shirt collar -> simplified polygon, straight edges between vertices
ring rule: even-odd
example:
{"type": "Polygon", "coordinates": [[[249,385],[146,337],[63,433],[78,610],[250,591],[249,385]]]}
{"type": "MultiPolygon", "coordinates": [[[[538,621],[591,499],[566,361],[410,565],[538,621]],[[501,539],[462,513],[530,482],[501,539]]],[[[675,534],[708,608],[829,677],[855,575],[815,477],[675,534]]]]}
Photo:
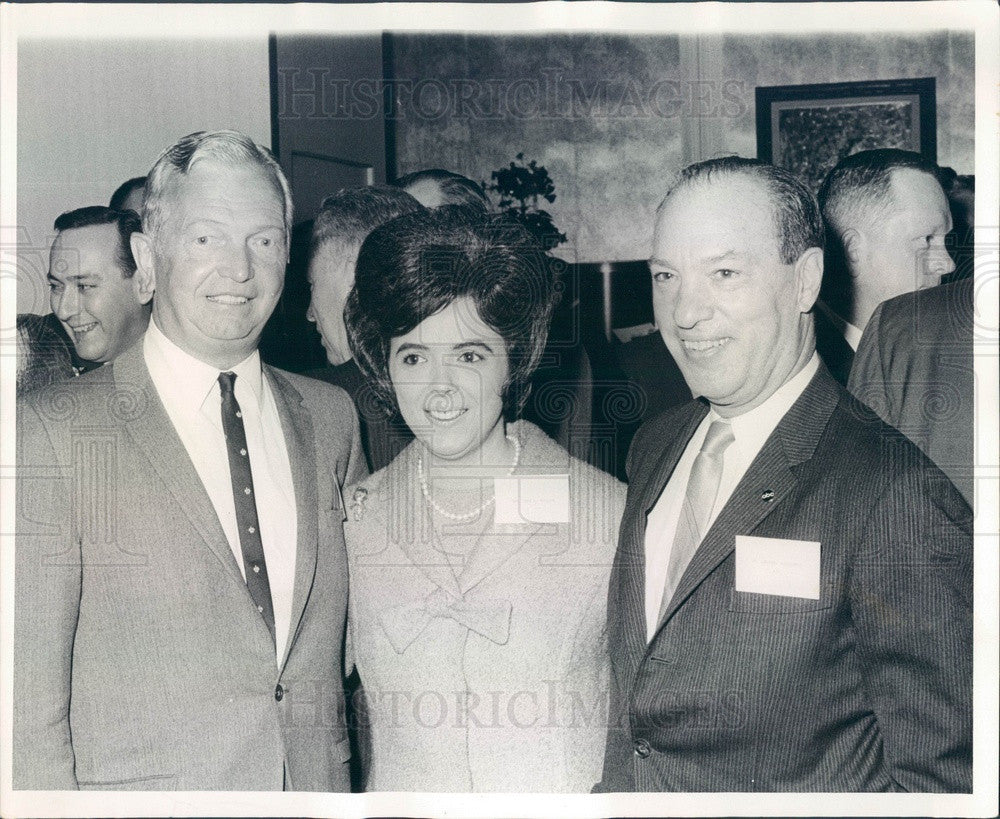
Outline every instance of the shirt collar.
{"type": "MultiPolygon", "coordinates": [[[[144,339],[144,353],[155,385],[160,392],[169,394],[175,402],[189,412],[198,412],[217,386],[220,370],[189,354],[165,336],[151,317],[144,339]]],[[[236,383],[245,385],[250,390],[254,400],[259,405],[263,390],[261,365],[259,351],[255,350],[247,358],[227,370],[236,373],[236,383]]]]}
{"type": "Polygon", "coordinates": [[[851,323],[845,320],[842,331],[847,342],[853,351],[857,352],[859,346],[863,335],[863,331],[851,323]]]}

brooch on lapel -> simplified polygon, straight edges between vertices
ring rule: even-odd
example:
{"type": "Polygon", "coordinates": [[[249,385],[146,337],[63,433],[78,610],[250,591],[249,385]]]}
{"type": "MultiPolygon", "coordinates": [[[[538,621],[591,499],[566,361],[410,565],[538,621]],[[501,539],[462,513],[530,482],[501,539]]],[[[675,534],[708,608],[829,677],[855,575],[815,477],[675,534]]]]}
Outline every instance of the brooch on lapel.
{"type": "Polygon", "coordinates": [[[365,505],[368,495],[368,490],[363,487],[359,487],[353,492],[352,505],[352,516],[355,521],[361,521],[364,515],[365,505]]]}
{"type": "Polygon", "coordinates": [[[775,496],[774,490],[767,489],[762,492],[761,496],[761,500],[768,503],[773,501],[775,496]]]}

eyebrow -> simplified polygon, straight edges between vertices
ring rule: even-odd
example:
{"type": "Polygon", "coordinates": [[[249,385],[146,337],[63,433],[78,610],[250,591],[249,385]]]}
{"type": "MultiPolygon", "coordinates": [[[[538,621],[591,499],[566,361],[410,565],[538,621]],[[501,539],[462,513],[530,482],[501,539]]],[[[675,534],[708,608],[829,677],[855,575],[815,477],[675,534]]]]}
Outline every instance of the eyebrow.
{"type": "Polygon", "coordinates": [[[465,348],[480,348],[485,350],[490,353],[494,352],[492,347],[486,343],[480,340],[472,340],[463,342],[453,345],[452,350],[459,350],[465,348]]]}
{"type": "MultiPolygon", "coordinates": [[[[457,343],[451,346],[451,350],[455,351],[467,348],[480,348],[485,350],[490,353],[494,352],[493,348],[486,343],[480,340],[471,340],[457,343]]],[[[396,351],[396,355],[413,350],[421,351],[429,349],[431,345],[422,344],[414,342],[408,342],[401,345],[396,351]]],[[[443,345],[432,345],[435,346],[445,346],[443,345]]]]}
{"type": "MultiPolygon", "coordinates": [[[[182,224],[182,230],[195,229],[202,227],[212,227],[225,229],[228,225],[228,221],[215,219],[208,217],[197,217],[182,224]]],[[[250,229],[252,233],[257,233],[272,230],[284,231],[284,224],[277,222],[266,222],[264,223],[259,223],[250,229]]]]}
{"type": "Polygon", "coordinates": [[[223,224],[221,221],[209,218],[200,217],[199,217],[182,222],[181,229],[190,229],[202,226],[213,226],[217,227],[223,224]]]}
{"type": "MultiPolygon", "coordinates": [[[[716,255],[707,257],[700,259],[700,263],[714,264],[732,259],[738,259],[742,257],[742,254],[734,250],[729,250],[716,255]]],[[[673,266],[667,261],[654,257],[649,259],[648,263],[650,266],[671,267],[673,266]]]]}
{"type": "Polygon", "coordinates": [[[927,233],[936,233],[942,230],[947,233],[954,229],[954,225],[952,217],[949,213],[946,217],[936,218],[930,218],[916,222],[911,227],[911,233],[919,234],[918,239],[927,233]]]}
{"type": "Polygon", "coordinates": [[[100,278],[91,273],[75,274],[65,277],[65,279],[59,277],[51,273],[47,273],[47,280],[51,282],[60,282],[64,281],[77,282],[83,280],[95,280],[100,278]]]}
{"type": "Polygon", "coordinates": [[[702,261],[709,264],[713,264],[732,259],[736,259],[742,256],[738,251],[730,250],[716,255],[704,258],[702,261]]]}

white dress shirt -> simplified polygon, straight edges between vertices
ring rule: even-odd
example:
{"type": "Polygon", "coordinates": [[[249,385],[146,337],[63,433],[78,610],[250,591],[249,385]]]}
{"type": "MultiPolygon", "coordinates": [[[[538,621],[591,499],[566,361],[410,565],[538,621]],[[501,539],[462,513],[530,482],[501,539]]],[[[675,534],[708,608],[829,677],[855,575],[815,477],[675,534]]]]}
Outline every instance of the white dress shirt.
{"type": "MultiPolygon", "coordinates": [[[[693,434],[660,496],[647,516],[644,545],[645,549],[645,607],[648,642],[655,635],[671,550],[693,463],[703,443],[710,425],[721,417],[712,409],[693,434]]],[[[706,530],[711,526],[767,440],[784,416],[806,388],[819,366],[819,356],[815,352],[806,365],[759,406],[740,415],[727,419],[731,423],[734,440],[725,451],[719,488],[706,530]]]]}
{"type": "MultiPolygon", "coordinates": [[[[249,453],[259,522],[275,620],[276,659],[280,664],[287,640],[291,615],[297,545],[297,512],[289,457],[273,395],[263,375],[258,351],[230,369],[237,374],[234,391],[242,413],[249,453]]],[[[169,417],[188,454],[213,505],[241,573],[245,575],[225,438],[221,420],[221,394],[218,382],[219,370],[193,357],[169,340],[151,319],[144,338],[143,353],[152,380],[169,417]]]]}

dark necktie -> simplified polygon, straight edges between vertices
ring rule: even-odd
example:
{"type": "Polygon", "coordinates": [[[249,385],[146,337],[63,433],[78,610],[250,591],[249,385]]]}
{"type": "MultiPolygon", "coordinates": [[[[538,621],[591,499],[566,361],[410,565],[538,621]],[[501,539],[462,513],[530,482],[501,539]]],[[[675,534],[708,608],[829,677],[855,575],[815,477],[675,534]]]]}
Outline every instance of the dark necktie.
{"type": "Polygon", "coordinates": [[[701,448],[693,463],[668,563],[667,575],[658,619],[662,620],[682,576],[705,534],[721,480],[725,449],[734,441],[731,424],[721,419],[712,422],[701,448]]]}
{"type": "Polygon", "coordinates": [[[267,625],[273,640],[275,629],[271,596],[256,506],[250,461],[241,410],[234,394],[235,372],[221,372],[218,379],[222,396],[221,409],[221,419],[226,441],[239,535],[247,586],[252,600],[267,625]]]}

